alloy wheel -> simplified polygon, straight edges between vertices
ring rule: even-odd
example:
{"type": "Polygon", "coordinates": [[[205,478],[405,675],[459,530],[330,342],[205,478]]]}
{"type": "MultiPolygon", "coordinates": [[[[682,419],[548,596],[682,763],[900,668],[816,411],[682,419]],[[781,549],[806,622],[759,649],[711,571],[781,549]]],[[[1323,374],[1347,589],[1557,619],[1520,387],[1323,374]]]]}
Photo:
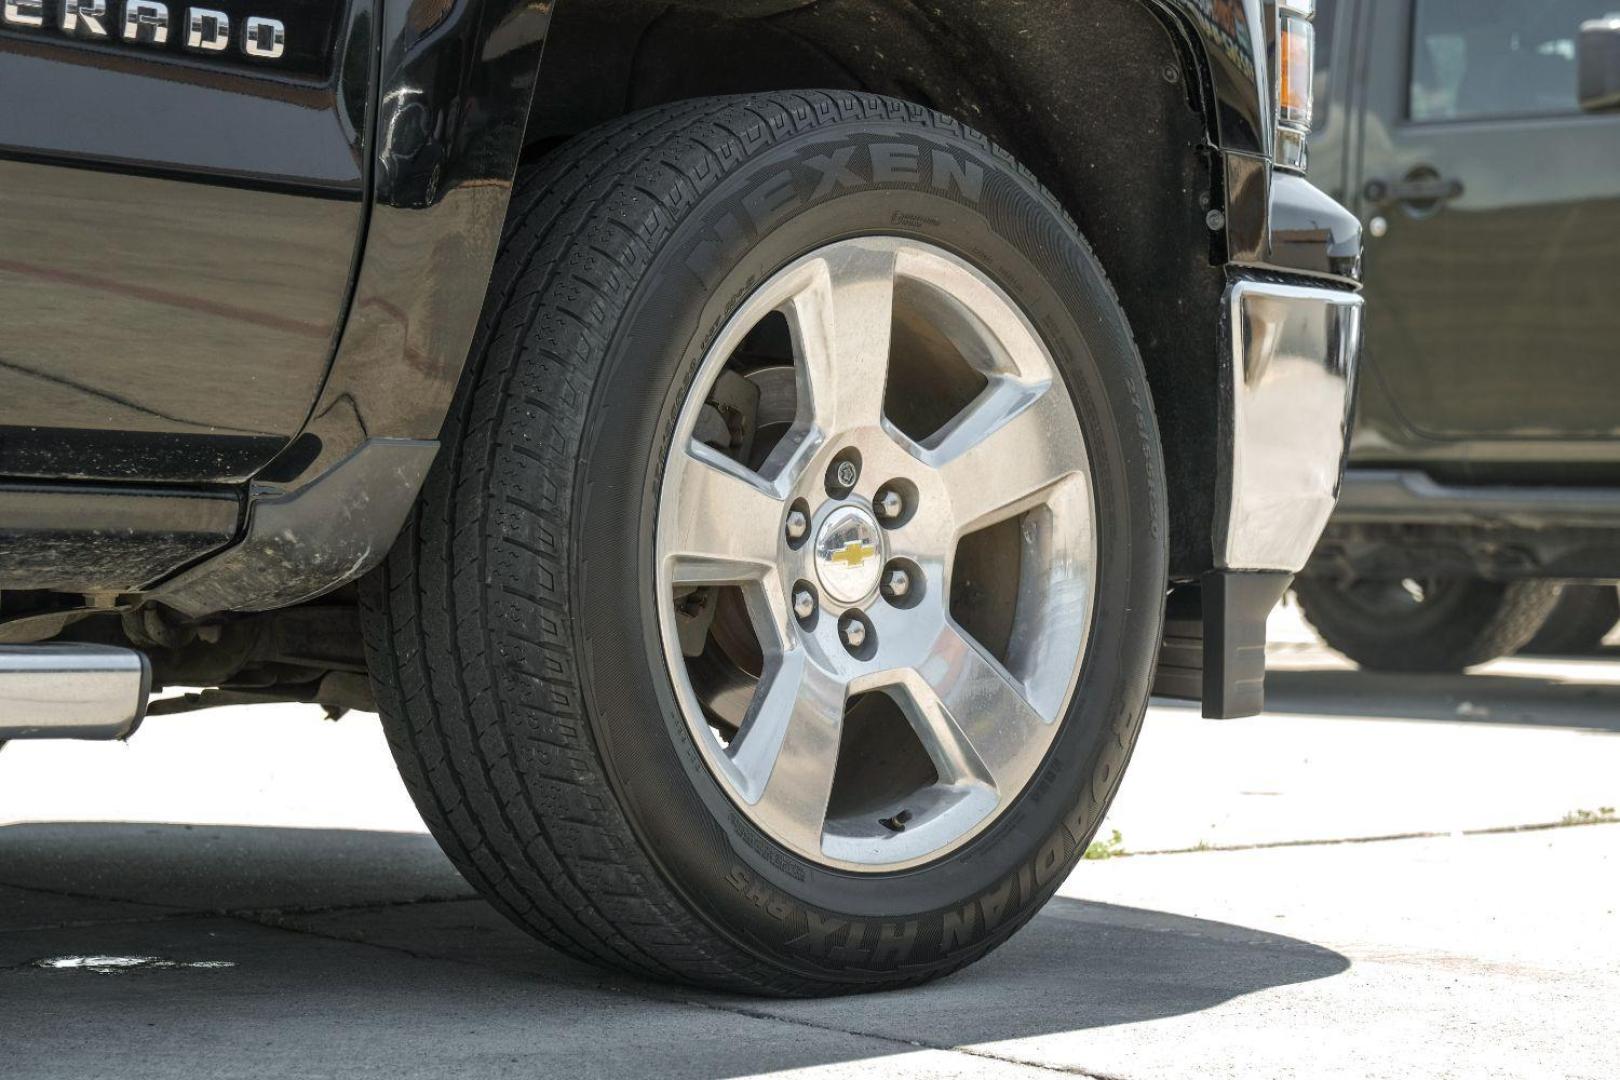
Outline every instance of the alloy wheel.
{"type": "Polygon", "coordinates": [[[973,266],[938,247],[900,238],[868,237],[831,244],[783,268],[753,292],[705,354],[680,415],[659,497],[657,579],[662,645],[683,717],[706,765],[741,812],[764,833],[808,861],[873,873],[919,865],[956,850],[990,825],[1033,781],[1069,706],[1085,652],[1094,599],[1097,547],[1090,469],[1075,406],[1040,336],[1007,295],[973,266]]]}

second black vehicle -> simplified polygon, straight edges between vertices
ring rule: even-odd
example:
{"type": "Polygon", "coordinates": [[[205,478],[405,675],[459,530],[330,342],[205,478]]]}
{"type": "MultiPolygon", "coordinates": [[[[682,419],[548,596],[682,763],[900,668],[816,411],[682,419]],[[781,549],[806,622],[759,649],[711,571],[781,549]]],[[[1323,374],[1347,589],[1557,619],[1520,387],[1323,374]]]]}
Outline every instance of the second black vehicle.
{"type": "Polygon", "coordinates": [[[1620,2],[1610,0],[1318,0],[1317,130],[1311,141],[1309,176],[1358,211],[1367,234],[1367,363],[1359,387],[1357,420],[1342,500],[1295,591],[1304,613],[1328,642],[1367,668],[1454,671],[1520,650],[1580,652],[1594,650],[1620,614],[1613,583],[1620,578],[1620,160],[1620,2]]]}

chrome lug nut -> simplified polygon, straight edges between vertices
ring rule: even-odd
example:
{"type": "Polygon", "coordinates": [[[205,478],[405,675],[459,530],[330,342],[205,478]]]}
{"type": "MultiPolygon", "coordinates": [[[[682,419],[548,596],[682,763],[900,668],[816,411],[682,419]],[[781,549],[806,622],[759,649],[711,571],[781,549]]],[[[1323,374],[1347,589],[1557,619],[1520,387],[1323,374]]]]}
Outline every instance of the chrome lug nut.
{"type": "Polygon", "coordinates": [[[910,575],[903,569],[895,568],[887,572],[883,578],[882,589],[885,595],[893,599],[905,598],[911,587],[910,575]]]}
{"type": "Polygon", "coordinates": [[[834,464],[832,468],[832,475],[833,485],[840,488],[853,488],[858,481],[860,473],[859,466],[852,460],[845,459],[834,464]]]}
{"type": "Polygon", "coordinates": [[[817,607],[816,599],[809,589],[802,588],[795,591],[793,598],[793,609],[796,617],[802,621],[808,620],[814,615],[817,607]]]}
{"type": "Polygon", "coordinates": [[[904,504],[900,494],[891,489],[881,492],[874,503],[874,508],[880,518],[887,520],[897,519],[901,514],[904,508],[904,504]]]}
{"type": "Polygon", "coordinates": [[[806,535],[808,530],[808,519],[802,511],[794,509],[787,515],[785,527],[786,535],[790,541],[798,541],[806,535]]]}
{"type": "Polygon", "coordinates": [[[867,633],[866,626],[860,619],[853,617],[847,617],[842,627],[842,636],[847,648],[853,651],[862,648],[866,641],[867,633]]]}

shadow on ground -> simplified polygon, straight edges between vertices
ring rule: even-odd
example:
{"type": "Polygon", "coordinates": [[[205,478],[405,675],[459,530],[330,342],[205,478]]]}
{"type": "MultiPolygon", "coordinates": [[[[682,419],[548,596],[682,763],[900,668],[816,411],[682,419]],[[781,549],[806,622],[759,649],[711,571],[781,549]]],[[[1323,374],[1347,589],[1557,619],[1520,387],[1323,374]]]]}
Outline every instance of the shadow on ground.
{"type": "Polygon", "coordinates": [[[1499,674],[1410,674],[1338,669],[1271,669],[1266,676],[1266,708],[1269,713],[1293,713],[1346,717],[1373,717],[1549,727],[1620,732],[1620,685],[1568,682],[1553,678],[1499,674]]]}
{"type": "Polygon", "coordinates": [[[735,1076],[813,1065],[833,1065],[939,1048],[1066,1033],[1198,1012],[1238,996],[1339,974],[1349,962],[1336,952],[1272,933],[1163,913],[1059,899],[1003,949],[965,973],[925,988],[896,994],[806,1002],[743,1000],[620,978],[558,955],[518,932],[466,887],[426,836],[345,831],[95,823],[0,827],[0,1003],[7,1067],[22,1077],[78,1077],[103,1073],[116,1053],[118,1076],[543,1075],[735,1076]],[[39,960],[98,955],[225,966],[145,968],[116,975],[39,966],[39,960]]]}

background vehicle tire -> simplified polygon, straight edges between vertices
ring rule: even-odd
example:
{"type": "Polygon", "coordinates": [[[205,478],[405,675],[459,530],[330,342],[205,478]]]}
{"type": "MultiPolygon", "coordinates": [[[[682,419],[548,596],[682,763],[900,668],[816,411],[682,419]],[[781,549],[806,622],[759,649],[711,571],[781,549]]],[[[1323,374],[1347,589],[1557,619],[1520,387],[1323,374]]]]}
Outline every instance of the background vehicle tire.
{"type": "Polygon", "coordinates": [[[1293,589],[1304,616],[1326,643],[1367,670],[1453,673],[1515,652],[1535,634],[1558,600],[1559,586],[1554,582],[1530,581],[1503,583],[1474,579],[1449,579],[1362,581],[1346,584],[1325,577],[1300,578],[1293,589]]]}
{"type": "Polygon", "coordinates": [[[1612,585],[1565,584],[1562,588],[1560,598],[1538,632],[1519,650],[1520,654],[1575,656],[1590,655],[1598,652],[1605,637],[1620,619],[1620,590],[1612,585]]]}
{"type": "MultiPolygon", "coordinates": [[[[910,985],[954,971],[995,947],[1037,911],[1080,857],[1114,794],[1142,721],[1161,627],[1166,571],[1164,470],[1145,376],[1124,315],[1100,268],[1054,199],[978,134],[926,109],[866,94],[810,92],[685,102],[631,116],[580,137],[519,182],[479,335],[431,477],[402,537],[362,590],[367,652],[384,724],[407,786],[446,853],[495,906],[558,950],[640,974],[750,992],[805,995],[910,985]],[[905,321],[897,270],[892,330],[916,349],[893,349],[886,379],[898,381],[905,359],[995,322],[998,340],[1032,342],[1055,373],[1023,415],[1073,427],[1085,464],[1085,535],[1092,537],[1089,618],[1075,635],[1024,633],[996,660],[1013,673],[1047,640],[1075,649],[1072,673],[1042,707],[1054,717],[1020,787],[996,790],[997,810],[935,852],[921,827],[914,857],[896,868],[828,855],[846,752],[841,741],[819,853],[771,831],[730,787],[688,709],[687,621],[670,631],[659,554],[665,527],[688,519],[666,506],[665,479],[749,435],[766,442],[768,386],[704,388],[699,376],[743,308],[774,283],[845,252],[858,262],[899,244],[966,296],[1016,298],[971,320],[907,291],[905,321]]],[[[824,496],[874,506],[887,545],[932,511],[922,472],[888,516],[878,485],[895,456],[868,440],[854,491],[835,489],[844,457],[799,429],[822,431],[819,390],[797,399],[776,450],[755,465],[744,454],[707,474],[767,487],[802,459],[827,472],[824,496]]],[[[940,566],[916,566],[923,598],[867,595],[878,649],[913,610],[978,612],[984,595],[1042,599],[1044,586],[998,593],[994,558],[979,578],[960,549],[949,589],[940,566]]],[[[997,359],[989,349],[976,362],[1013,363],[974,393],[971,372],[957,371],[968,417],[1023,390],[1028,355],[997,359]]],[[[939,390],[881,401],[892,426],[944,424],[939,390]]],[[[788,629],[769,569],[731,614],[788,629]]],[[[797,322],[789,362],[806,371],[846,317],[841,306],[824,341],[797,322]]],[[[734,356],[746,371],[794,335],[749,330],[734,356]]],[[[1009,534],[1040,540],[1056,496],[1044,495],[1009,534]]],[[[956,671],[982,669],[992,631],[973,630],[979,645],[952,653],[956,671]]],[[[842,725],[840,739],[896,729],[892,714],[842,725]]],[[[872,850],[907,832],[907,817],[882,817],[872,850]]],[[[1004,463],[986,489],[1020,478],[1033,453],[1004,463]]],[[[900,777],[917,763],[872,756],[870,773],[900,777]]],[[[696,645],[706,652],[729,617],[720,610],[696,645]]],[[[1012,674],[990,688],[1034,687],[1033,675],[1012,674]]],[[[824,627],[842,629],[823,581],[824,627]]],[[[810,617],[803,641],[836,645],[810,617]]],[[[917,448],[944,461],[950,434],[917,448]]],[[[866,567],[865,541],[857,539],[847,565],[866,567]]],[[[1048,563],[1015,554],[1018,575],[1048,563]]],[[[1073,467],[1049,491],[1072,492],[1073,467]]],[[[757,726],[733,733],[746,751],[757,726]]]]}

